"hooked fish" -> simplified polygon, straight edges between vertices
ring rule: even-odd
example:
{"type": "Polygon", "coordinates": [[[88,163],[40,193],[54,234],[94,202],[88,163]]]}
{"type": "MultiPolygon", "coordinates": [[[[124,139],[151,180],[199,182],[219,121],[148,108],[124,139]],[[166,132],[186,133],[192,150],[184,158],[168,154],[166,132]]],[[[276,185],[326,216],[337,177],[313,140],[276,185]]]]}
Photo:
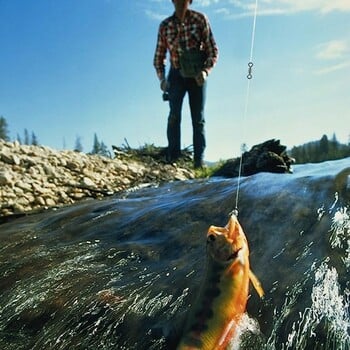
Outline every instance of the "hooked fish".
{"type": "Polygon", "coordinates": [[[263,298],[264,292],[259,281],[250,269],[249,258],[249,250],[246,236],[235,215],[232,215],[225,227],[210,226],[207,235],[207,265],[205,277],[198,297],[187,323],[184,334],[177,349],[182,350],[225,350],[234,335],[237,324],[245,311],[249,292],[249,281],[251,281],[259,296],[263,298]]]}

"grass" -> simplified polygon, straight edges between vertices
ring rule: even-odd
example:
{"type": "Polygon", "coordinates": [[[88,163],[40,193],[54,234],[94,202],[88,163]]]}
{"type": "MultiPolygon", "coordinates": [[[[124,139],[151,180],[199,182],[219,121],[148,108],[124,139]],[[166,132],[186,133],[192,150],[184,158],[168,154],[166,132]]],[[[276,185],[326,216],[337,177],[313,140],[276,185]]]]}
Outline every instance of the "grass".
{"type": "Polygon", "coordinates": [[[208,178],[212,176],[218,169],[222,167],[225,162],[224,160],[219,160],[221,161],[217,162],[213,165],[209,166],[205,166],[202,168],[196,169],[194,170],[195,178],[208,178]]]}

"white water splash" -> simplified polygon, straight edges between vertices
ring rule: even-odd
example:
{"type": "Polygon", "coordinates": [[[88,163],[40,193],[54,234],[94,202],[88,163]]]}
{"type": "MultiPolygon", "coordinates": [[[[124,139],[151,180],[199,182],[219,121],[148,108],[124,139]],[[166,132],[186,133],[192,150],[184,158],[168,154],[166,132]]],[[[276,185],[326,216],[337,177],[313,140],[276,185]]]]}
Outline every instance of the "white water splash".
{"type": "MultiPolygon", "coordinates": [[[[308,339],[313,338],[317,347],[328,349],[343,350],[350,350],[350,317],[349,313],[350,301],[350,292],[347,288],[342,293],[338,280],[338,274],[336,269],[328,266],[329,258],[317,268],[313,267],[312,269],[315,275],[315,281],[311,295],[312,306],[299,315],[299,320],[293,324],[292,329],[285,344],[283,344],[283,350],[303,350],[308,348],[308,339]],[[322,335],[324,339],[320,340],[318,333],[323,324],[326,333],[322,335]]],[[[332,219],[329,242],[332,248],[344,249],[344,254],[341,259],[348,270],[350,267],[350,217],[348,212],[348,208],[343,207],[336,210],[332,219]]],[[[337,202],[337,195],[329,213],[333,210],[337,202]]],[[[321,209],[319,214],[324,213],[321,209]]]]}
{"type": "Polygon", "coordinates": [[[246,334],[253,334],[258,335],[262,332],[260,332],[259,324],[256,320],[252,318],[246,313],[241,316],[242,317],[237,325],[237,326],[234,338],[233,338],[228,346],[227,350],[237,350],[241,349],[242,343],[243,342],[244,344],[244,339],[243,339],[246,334]]]}
{"type": "Polygon", "coordinates": [[[348,208],[343,207],[336,211],[332,220],[330,243],[332,248],[343,248],[345,251],[344,257],[342,259],[347,269],[350,269],[350,216],[348,212],[348,208]]]}
{"type": "Polygon", "coordinates": [[[350,296],[347,290],[342,294],[338,279],[338,274],[335,268],[329,268],[325,261],[315,271],[315,281],[311,296],[312,306],[299,315],[299,320],[293,324],[292,328],[287,341],[283,349],[303,350],[308,348],[308,338],[314,338],[316,344],[324,349],[347,350],[350,348],[350,338],[349,331],[350,327],[349,314],[350,296]],[[317,340],[316,330],[321,324],[325,324],[326,333],[322,335],[325,339],[317,340]]]}
{"type": "MultiPolygon", "coordinates": [[[[277,340],[278,337],[277,334],[283,323],[287,318],[290,314],[294,307],[297,302],[298,297],[302,290],[306,280],[302,281],[304,282],[299,283],[295,283],[287,293],[284,303],[279,311],[275,307],[273,315],[273,321],[274,327],[265,345],[264,350],[280,350],[276,348],[277,340]]],[[[295,338],[294,332],[295,333],[294,324],[293,327],[293,331],[289,337],[295,338]]],[[[285,347],[283,343],[281,350],[294,349],[293,348],[285,347]]]]}

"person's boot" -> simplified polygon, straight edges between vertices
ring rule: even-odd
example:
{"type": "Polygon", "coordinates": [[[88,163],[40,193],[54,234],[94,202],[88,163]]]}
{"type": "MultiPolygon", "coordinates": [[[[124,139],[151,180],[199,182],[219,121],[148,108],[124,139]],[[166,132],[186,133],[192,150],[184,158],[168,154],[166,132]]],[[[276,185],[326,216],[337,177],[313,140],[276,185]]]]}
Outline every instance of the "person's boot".
{"type": "Polygon", "coordinates": [[[179,152],[171,152],[168,150],[167,149],[166,158],[167,163],[171,164],[175,162],[179,159],[181,155],[181,151],[179,152]]]}
{"type": "Polygon", "coordinates": [[[194,161],[194,169],[201,169],[205,166],[204,165],[202,158],[195,158],[194,161]]]}

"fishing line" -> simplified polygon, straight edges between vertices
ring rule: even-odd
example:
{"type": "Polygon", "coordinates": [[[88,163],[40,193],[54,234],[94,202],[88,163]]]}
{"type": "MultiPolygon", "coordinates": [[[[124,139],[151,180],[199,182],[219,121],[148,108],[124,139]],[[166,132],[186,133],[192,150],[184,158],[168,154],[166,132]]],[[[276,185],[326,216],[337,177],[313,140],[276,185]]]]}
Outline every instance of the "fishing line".
{"type": "MultiPolygon", "coordinates": [[[[255,39],[256,25],[257,14],[258,4],[258,0],[256,0],[255,3],[252,32],[251,38],[250,57],[248,64],[248,71],[247,78],[248,80],[246,92],[245,105],[244,112],[242,120],[243,124],[242,131],[243,129],[243,136],[242,138],[244,142],[245,136],[245,121],[247,117],[250,93],[250,89],[251,81],[253,77],[252,73],[254,64],[253,61],[253,55],[255,39]]],[[[244,143],[242,143],[240,159],[239,166],[238,178],[236,194],[235,203],[235,209],[230,213],[238,216],[238,207],[240,187],[241,179],[242,175],[243,157],[243,151],[244,153],[243,147],[244,143]]]]}

